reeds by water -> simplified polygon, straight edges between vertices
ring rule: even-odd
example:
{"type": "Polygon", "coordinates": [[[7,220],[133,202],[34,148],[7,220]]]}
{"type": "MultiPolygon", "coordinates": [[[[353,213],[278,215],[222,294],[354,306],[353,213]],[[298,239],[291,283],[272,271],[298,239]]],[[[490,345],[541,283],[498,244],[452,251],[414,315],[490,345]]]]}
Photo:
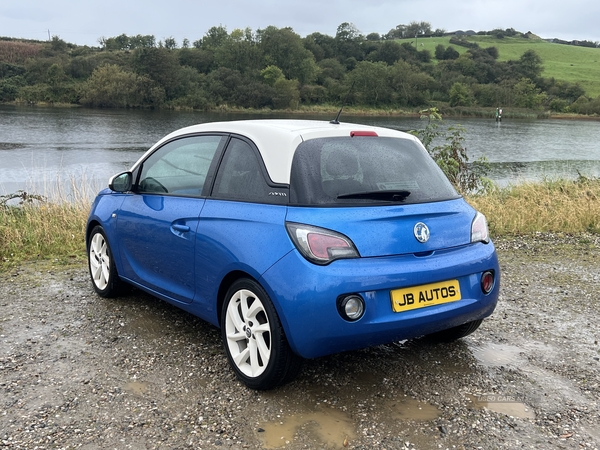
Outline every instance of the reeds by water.
{"type": "MultiPolygon", "coordinates": [[[[528,235],[540,232],[551,232],[573,234],[585,232],[600,234],[600,179],[581,177],[577,180],[546,180],[535,183],[524,183],[503,188],[497,188],[486,194],[466,198],[472,205],[487,216],[492,237],[511,235],[528,235]]],[[[68,190],[71,194],[68,198],[52,195],[53,201],[35,198],[25,199],[21,205],[10,206],[0,198],[0,270],[5,270],[27,260],[48,261],[66,264],[71,263],[81,264],[85,259],[85,226],[91,202],[90,189],[79,183],[73,183],[68,190]]]]}
{"type": "Polygon", "coordinates": [[[0,267],[11,267],[25,260],[47,260],[65,263],[79,261],[85,259],[85,224],[92,200],[91,185],[71,179],[70,186],[58,185],[45,195],[35,195],[22,191],[9,195],[0,196],[0,267]]]}
{"type": "Polygon", "coordinates": [[[545,180],[537,183],[529,182],[494,190],[486,195],[467,198],[474,207],[486,215],[492,236],[532,234],[538,232],[555,232],[571,234],[585,232],[600,233],[600,179],[581,177],[577,180],[545,180]]]}

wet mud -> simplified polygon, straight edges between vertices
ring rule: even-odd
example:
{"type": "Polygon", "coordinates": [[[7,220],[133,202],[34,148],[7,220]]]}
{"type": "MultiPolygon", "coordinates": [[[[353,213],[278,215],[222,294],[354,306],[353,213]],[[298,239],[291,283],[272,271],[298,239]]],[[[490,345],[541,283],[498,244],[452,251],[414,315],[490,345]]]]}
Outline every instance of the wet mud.
{"type": "Polygon", "coordinates": [[[600,307],[600,240],[594,235],[563,236],[539,235],[533,237],[497,240],[502,273],[501,297],[497,310],[473,335],[453,344],[435,345],[418,339],[306,361],[302,372],[294,382],[273,391],[255,392],[238,383],[227,365],[218,330],[194,317],[138,291],[110,301],[94,295],[84,267],[61,268],[28,264],[0,275],[0,448],[94,448],[371,449],[470,449],[475,448],[600,449],[600,332],[597,324],[600,307]]]}

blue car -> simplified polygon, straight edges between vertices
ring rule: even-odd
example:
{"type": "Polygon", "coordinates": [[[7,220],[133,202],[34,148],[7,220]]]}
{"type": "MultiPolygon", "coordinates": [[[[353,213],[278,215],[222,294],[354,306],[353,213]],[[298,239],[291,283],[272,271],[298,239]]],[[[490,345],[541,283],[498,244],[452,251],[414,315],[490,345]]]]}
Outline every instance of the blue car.
{"type": "Polygon", "coordinates": [[[124,285],[132,285],[220,327],[226,356],[237,377],[251,389],[269,389],[291,380],[300,370],[302,360],[427,335],[438,341],[451,341],[471,334],[494,309],[498,298],[500,275],[495,248],[489,237],[485,216],[473,209],[456,191],[416,137],[402,132],[373,126],[301,120],[252,120],[200,124],[174,131],[150,148],[129,171],[115,175],[95,199],[88,219],[86,237],[90,274],[95,291],[102,297],[116,296],[124,285]]]}

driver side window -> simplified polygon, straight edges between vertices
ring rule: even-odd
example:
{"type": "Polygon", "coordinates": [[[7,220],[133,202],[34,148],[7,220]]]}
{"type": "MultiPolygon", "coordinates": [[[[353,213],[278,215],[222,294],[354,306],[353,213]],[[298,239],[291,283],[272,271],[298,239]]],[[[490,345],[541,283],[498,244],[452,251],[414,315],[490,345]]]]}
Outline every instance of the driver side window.
{"type": "Polygon", "coordinates": [[[145,160],[142,167],[136,192],[143,193],[168,194],[197,197],[201,196],[206,177],[222,138],[221,136],[196,136],[184,138],[169,142],[156,151],[145,160]]]}

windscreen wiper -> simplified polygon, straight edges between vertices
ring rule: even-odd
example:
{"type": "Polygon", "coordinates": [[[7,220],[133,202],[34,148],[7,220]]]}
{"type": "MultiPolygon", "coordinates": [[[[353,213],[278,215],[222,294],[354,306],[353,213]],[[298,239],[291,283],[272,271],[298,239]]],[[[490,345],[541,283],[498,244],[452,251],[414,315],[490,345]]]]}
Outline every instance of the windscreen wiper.
{"type": "Polygon", "coordinates": [[[401,202],[405,200],[412,192],[405,190],[378,190],[374,191],[351,193],[338,195],[336,199],[370,199],[384,201],[401,202]]]}

